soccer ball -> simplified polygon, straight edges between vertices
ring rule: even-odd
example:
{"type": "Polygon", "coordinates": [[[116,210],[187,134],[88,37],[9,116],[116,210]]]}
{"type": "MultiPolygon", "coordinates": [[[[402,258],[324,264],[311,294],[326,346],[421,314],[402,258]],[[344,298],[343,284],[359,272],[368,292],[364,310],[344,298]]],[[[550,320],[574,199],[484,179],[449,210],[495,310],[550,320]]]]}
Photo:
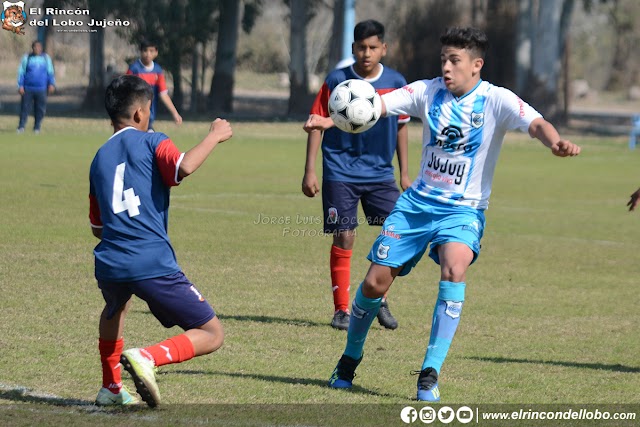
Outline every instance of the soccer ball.
{"type": "Polygon", "coordinates": [[[348,133],[360,133],[369,129],[375,125],[380,117],[381,113],[381,100],[379,95],[371,84],[361,79],[350,79],[341,83],[334,88],[329,97],[328,106],[329,113],[336,127],[348,133]]]}

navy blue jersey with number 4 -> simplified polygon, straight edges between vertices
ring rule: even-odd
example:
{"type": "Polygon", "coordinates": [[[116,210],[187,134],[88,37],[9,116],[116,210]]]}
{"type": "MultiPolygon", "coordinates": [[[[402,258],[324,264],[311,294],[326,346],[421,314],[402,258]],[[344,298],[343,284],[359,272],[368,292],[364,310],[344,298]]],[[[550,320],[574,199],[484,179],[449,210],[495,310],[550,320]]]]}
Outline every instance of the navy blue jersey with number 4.
{"type": "Polygon", "coordinates": [[[161,133],[148,133],[128,127],[115,133],[98,151],[91,165],[90,174],[90,221],[93,228],[102,228],[102,240],[94,249],[95,261],[95,275],[98,280],[115,282],[134,281],[169,275],[181,271],[167,233],[170,186],[179,185],[178,168],[183,156],[168,136],[161,133]]]}

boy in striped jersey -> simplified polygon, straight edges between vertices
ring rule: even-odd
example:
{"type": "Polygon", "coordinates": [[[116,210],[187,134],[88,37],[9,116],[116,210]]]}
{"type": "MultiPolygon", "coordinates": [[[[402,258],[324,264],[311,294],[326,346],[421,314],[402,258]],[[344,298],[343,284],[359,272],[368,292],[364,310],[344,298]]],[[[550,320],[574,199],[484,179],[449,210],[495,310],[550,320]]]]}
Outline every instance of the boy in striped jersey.
{"type": "Polygon", "coordinates": [[[438,376],[456,330],[465,298],[466,270],[478,257],[485,224],[484,211],[487,207],[496,163],[507,130],[520,130],[539,140],[557,157],[578,156],[580,147],[560,137],[556,129],[535,110],[508,89],[494,86],[480,77],[488,42],[485,32],[472,28],[449,28],[441,37],[441,58],[442,77],[414,82],[403,88],[382,96],[382,115],[389,116],[404,114],[421,118],[423,123],[423,150],[421,171],[409,190],[400,197],[369,254],[371,266],[355,297],[346,348],[329,381],[330,386],[336,388],[350,388],[358,365],[362,359],[364,342],[382,297],[396,277],[408,274],[429,248],[429,255],[441,268],[438,297],[434,308],[430,339],[418,379],[417,399],[421,401],[439,401],[438,376]]]}

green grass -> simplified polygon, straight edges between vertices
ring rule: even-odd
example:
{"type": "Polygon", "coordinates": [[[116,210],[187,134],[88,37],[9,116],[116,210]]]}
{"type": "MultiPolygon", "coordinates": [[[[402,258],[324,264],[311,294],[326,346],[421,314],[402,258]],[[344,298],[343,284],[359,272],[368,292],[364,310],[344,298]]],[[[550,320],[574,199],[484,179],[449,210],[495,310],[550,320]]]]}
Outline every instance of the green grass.
{"type": "MultiPolygon", "coordinates": [[[[46,118],[41,136],[15,134],[15,117],[0,116],[0,255],[0,417],[6,425],[107,423],[111,425],[152,424],[182,425],[172,414],[183,414],[191,425],[208,404],[232,404],[209,420],[226,426],[241,411],[266,415],[277,404],[273,419],[246,425],[320,424],[293,416],[301,411],[332,425],[331,415],[350,408],[299,404],[380,404],[364,407],[373,424],[390,407],[393,422],[399,423],[399,409],[414,398],[416,377],[408,374],[421,366],[439,277],[438,267],[426,257],[409,276],[397,280],[390,292],[391,307],[401,326],[391,333],[374,324],[365,347],[365,355],[352,392],[331,390],[324,385],[344,347],[346,334],[329,328],[332,306],[328,274],[330,238],[317,235],[322,225],[298,223],[302,217],[319,222],[322,200],[305,198],[300,191],[306,139],[300,124],[234,123],[234,138],[218,147],[202,168],[173,191],[169,232],[182,269],[214,306],[227,332],[224,346],[214,354],[160,369],[159,382],[166,406],[158,412],[99,410],[90,405],[102,381],[97,346],[97,319],[104,303],[93,278],[92,250],[96,243],[88,224],[88,167],[97,149],[111,134],[107,120],[46,118]],[[274,217],[277,224],[254,224],[260,216],[274,217]]],[[[638,299],[640,216],[626,212],[625,201],[640,183],[637,173],[640,151],[629,152],[623,139],[571,137],[584,148],[581,156],[574,159],[556,159],[538,143],[520,135],[509,134],[497,168],[481,256],[468,272],[466,305],[460,326],[443,370],[440,383],[444,403],[479,404],[640,404],[640,349],[638,299]]],[[[146,346],[181,331],[163,329],[140,300],[135,300],[125,328],[126,346],[146,346]]],[[[352,292],[369,268],[365,256],[378,231],[371,227],[360,227],[352,265],[352,292]]],[[[182,150],[188,149],[206,133],[207,123],[186,123],[180,128],[162,121],[156,127],[168,133],[182,150]]],[[[410,126],[411,175],[417,174],[420,152],[420,126],[410,126]]]]}

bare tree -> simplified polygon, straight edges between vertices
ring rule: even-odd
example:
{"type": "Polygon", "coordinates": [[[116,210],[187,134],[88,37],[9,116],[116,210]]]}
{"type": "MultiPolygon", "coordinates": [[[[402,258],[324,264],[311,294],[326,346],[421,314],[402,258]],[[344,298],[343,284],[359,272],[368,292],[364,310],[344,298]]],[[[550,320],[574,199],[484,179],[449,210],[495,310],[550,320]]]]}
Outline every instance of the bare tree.
{"type": "Polygon", "coordinates": [[[288,113],[306,113],[310,110],[310,105],[308,85],[308,72],[306,64],[306,28],[308,20],[309,0],[291,0],[290,5],[291,13],[290,17],[291,21],[290,26],[290,50],[291,54],[290,67],[290,93],[288,109],[288,113]]]}
{"type": "Polygon", "coordinates": [[[234,77],[236,62],[236,52],[240,21],[240,2],[233,0],[221,0],[220,5],[219,31],[215,58],[214,74],[212,79],[210,91],[208,99],[208,108],[215,112],[233,112],[233,97],[234,77]]]}
{"type": "Polygon", "coordinates": [[[639,74],[638,67],[639,63],[638,59],[638,49],[640,25],[638,22],[638,13],[640,10],[637,0],[610,0],[605,3],[605,6],[608,10],[608,15],[614,31],[613,62],[611,65],[611,73],[605,87],[608,90],[618,90],[623,89],[635,83],[639,74]]]}
{"type": "Polygon", "coordinates": [[[532,52],[531,69],[526,87],[531,95],[529,100],[538,110],[551,119],[560,120],[562,112],[561,96],[562,92],[559,87],[560,80],[562,76],[562,62],[567,34],[568,24],[575,0],[540,0],[536,20],[534,24],[534,34],[532,52]]]}
{"type": "Polygon", "coordinates": [[[98,28],[96,32],[90,33],[89,38],[90,51],[89,74],[89,82],[83,103],[83,107],[94,110],[103,108],[104,102],[105,83],[104,78],[104,32],[102,28],[98,28]]]}

